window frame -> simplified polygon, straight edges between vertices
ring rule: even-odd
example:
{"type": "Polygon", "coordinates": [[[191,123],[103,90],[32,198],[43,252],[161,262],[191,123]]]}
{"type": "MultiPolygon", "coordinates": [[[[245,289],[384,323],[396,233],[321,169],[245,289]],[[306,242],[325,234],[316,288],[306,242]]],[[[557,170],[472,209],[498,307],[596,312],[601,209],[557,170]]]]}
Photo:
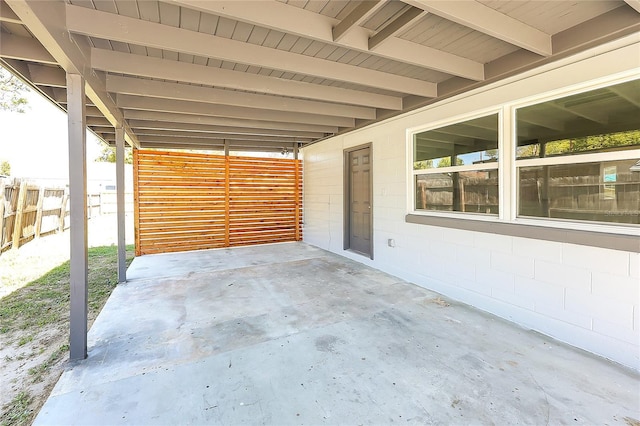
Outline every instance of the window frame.
{"type": "Polygon", "coordinates": [[[406,128],[407,180],[407,216],[447,218],[476,222],[497,222],[506,224],[531,226],[624,235],[640,236],[640,225],[635,224],[613,223],[568,219],[518,216],[518,175],[520,167],[569,164],[635,159],[640,159],[640,148],[618,151],[589,153],[541,158],[516,159],[517,131],[517,110],[525,107],[640,79],[638,72],[625,72],[620,74],[547,91],[531,96],[495,106],[457,115],[425,125],[406,128]],[[498,113],[498,159],[496,163],[417,170],[413,170],[413,142],[415,134],[490,115],[498,113]],[[464,212],[421,210],[415,208],[416,187],[415,175],[472,170],[485,170],[493,168],[498,170],[499,215],[464,212]]]}
{"type": "Polygon", "coordinates": [[[407,144],[409,196],[407,201],[409,214],[427,215],[465,219],[492,221],[498,220],[503,209],[502,194],[502,178],[500,168],[502,163],[501,152],[501,147],[503,143],[502,131],[503,123],[503,108],[494,108],[485,109],[440,120],[425,126],[417,126],[406,130],[407,144]],[[479,164],[474,164],[455,166],[439,167],[415,170],[413,166],[414,136],[417,134],[476,119],[490,116],[497,115],[497,128],[498,138],[497,143],[498,161],[479,164]],[[490,214],[474,212],[445,211],[431,210],[419,210],[415,208],[416,176],[421,175],[438,174],[454,172],[477,171],[480,170],[497,170],[498,176],[498,214],[490,214]]]}

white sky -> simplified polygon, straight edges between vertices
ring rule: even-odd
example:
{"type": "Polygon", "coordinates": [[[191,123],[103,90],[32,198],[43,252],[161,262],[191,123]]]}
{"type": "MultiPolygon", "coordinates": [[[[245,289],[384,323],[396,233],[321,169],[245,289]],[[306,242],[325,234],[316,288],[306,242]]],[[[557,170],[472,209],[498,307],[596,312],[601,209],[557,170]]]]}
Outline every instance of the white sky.
{"type": "MultiPolygon", "coordinates": [[[[0,111],[0,161],[8,161],[11,165],[11,175],[15,177],[30,178],[45,178],[68,179],[68,151],[67,128],[67,115],[35,91],[31,90],[27,95],[29,106],[25,113],[20,113],[0,111]]],[[[102,149],[102,143],[91,133],[87,131],[87,159],[90,164],[99,154],[102,149]]]]}

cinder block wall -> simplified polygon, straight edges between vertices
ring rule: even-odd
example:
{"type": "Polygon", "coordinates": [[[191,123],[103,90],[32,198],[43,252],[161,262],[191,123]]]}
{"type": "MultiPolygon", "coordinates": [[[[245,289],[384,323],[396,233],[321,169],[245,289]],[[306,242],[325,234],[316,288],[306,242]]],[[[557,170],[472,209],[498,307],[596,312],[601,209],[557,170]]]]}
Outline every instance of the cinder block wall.
{"type": "Polygon", "coordinates": [[[408,169],[406,129],[497,105],[633,69],[638,59],[630,59],[640,46],[636,43],[621,47],[615,46],[566,60],[562,65],[539,70],[527,76],[487,90],[481,90],[463,99],[449,101],[342,136],[332,138],[304,149],[305,169],[304,207],[305,241],[309,243],[367,264],[553,337],[636,369],[640,370],[640,258],[638,253],[407,223],[404,216],[408,213],[408,169]],[[373,181],[374,261],[343,249],[343,149],[373,142],[373,181]],[[395,240],[395,247],[388,246],[388,239],[395,240]]]}

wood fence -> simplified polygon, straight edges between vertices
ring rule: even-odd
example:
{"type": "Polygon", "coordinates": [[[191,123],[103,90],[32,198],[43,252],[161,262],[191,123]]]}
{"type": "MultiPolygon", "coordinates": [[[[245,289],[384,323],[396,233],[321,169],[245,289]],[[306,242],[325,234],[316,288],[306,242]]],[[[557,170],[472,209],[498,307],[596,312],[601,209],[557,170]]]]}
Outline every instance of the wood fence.
{"type": "Polygon", "coordinates": [[[66,219],[68,215],[68,195],[65,189],[59,188],[45,188],[28,184],[26,181],[16,182],[7,185],[0,183],[0,253],[11,248],[18,248],[35,238],[66,229],[69,225],[66,219]]]}
{"type": "Polygon", "coordinates": [[[302,162],[298,160],[227,156],[161,151],[134,150],[134,212],[136,255],[302,240],[302,162]]]}
{"type": "MultiPolygon", "coordinates": [[[[69,228],[68,191],[63,188],[47,188],[30,184],[26,181],[15,181],[9,184],[0,182],[0,253],[12,248],[16,249],[36,238],[65,230],[69,228]]],[[[106,213],[116,213],[115,196],[115,190],[101,193],[87,194],[87,214],[88,218],[106,213]]],[[[132,193],[124,195],[132,198],[132,193]]]]}

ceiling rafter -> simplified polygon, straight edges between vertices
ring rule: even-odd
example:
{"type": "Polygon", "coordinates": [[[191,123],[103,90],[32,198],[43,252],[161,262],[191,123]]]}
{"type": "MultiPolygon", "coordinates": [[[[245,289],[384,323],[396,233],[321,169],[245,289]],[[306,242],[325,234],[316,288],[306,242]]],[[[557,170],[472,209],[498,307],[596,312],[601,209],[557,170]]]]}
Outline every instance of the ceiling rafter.
{"type": "Polygon", "coordinates": [[[639,13],[640,13],[640,0],[624,0],[628,5],[634,9],[639,13]]]}
{"type": "Polygon", "coordinates": [[[384,27],[370,38],[368,43],[369,49],[375,51],[375,48],[391,38],[394,37],[407,28],[414,24],[425,16],[427,12],[419,8],[411,7],[384,27]]]}
{"type": "Polygon", "coordinates": [[[27,66],[30,74],[31,80],[34,84],[42,86],[53,87],[66,88],[66,74],[64,70],[57,67],[29,63],[27,66]]]}
{"type": "MultiPolygon", "coordinates": [[[[217,140],[249,140],[271,142],[280,142],[284,141],[293,142],[310,142],[310,138],[300,138],[288,136],[284,137],[278,136],[272,136],[248,134],[235,134],[231,133],[223,134],[219,133],[197,132],[180,131],[153,129],[147,129],[133,128],[139,138],[147,136],[150,137],[172,137],[172,136],[184,138],[201,138],[217,140]]],[[[115,130],[108,130],[101,133],[111,133],[115,134],[115,130]]]]}
{"type": "Polygon", "coordinates": [[[0,1],[0,22],[6,22],[10,23],[21,24],[22,22],[12,9],[3,1],[0,1]]]}
{"type": "Polygon", "coordinates": [[[345,37],[348,32],[354,28],[364,23],[370,17],[383,7],[387,2],[384,0],[364,0],[357,4],[355,8],[341,21],[333,27],[332,31],[333,41],[338,42],[345,37]]]}
{"type": "Polygon", "coordinates": [[[142,143],[149,142],[156,142],[174,144],[186,143],[189,144],[207,144],[224,143],[225,140],[233,141],[234,144],[241,145],[245,145],[257,147],[260,146],[277,146],[281,147],[286,144],[290,146],[298,142],[294,140],[272,141],[267,141],[257,140],[249,138],[243,139],[219,138],[184,137],[178,136],[156,136],[140,135],[139,139],[142,143]]]}
{"type": "Polygon", "coordinates": [[[216,104],[258,108],[279,111],[300,112],[334,116],[372,119],[376,118],[376,111],[372,108],[321,102],[283,97],[239,92],[191,85],[119,76],[107,75],[106,82],[107,90],[114,93],[144,96],[167,99],[195,101],[216,104]]]}
{"type": "Polygon", "coordinates": [[[475,0],[446,1],[436,0],[401,0],[406,3],[449,20],[473,29],[543,56],[549,56],[553,54],[551,36],[533,27],[497,11],[475,0]]]}
{"type": "Polygon", "coordinates": [[[123,112],[125,119],[152,120],[161,121],[169,123],[185,123],[209,125],[222,126],[231,126],[244,127],[250,129],[264,129],[304,131],[320,132],[326,134],[335,134],[340,129],[336,126],[319,125],[304,123],[287,123],[281,122],[232,118],[227,118],[208,116],[176,113],[152,111],[132,110],[125,110],[123,112]]]}
{"type": "Polygon", "coordinates": [[[393,47],[380,46],[374,51],[370,51],[368,43],[370,31],[361,27],[355,27],[338,42],[333,41],[332,29],[339,21],[329,17],[272,0],[265,0],[252,3],[250,8],[245,7],[241,1],[216,1],[206,2],[198,0],[161,0],[161,1],[263,27],[353,50],[434,70],[478,81],[484,80],[484,64],[442,51],[392,37],[388,40],[394,42],[393,47]],[[407,54],[397,47],[414,49],[419,48],[419,53],[412,56],[410,61],[407,60],[407,54]]]}
{"type": "Polygon", "coordinates": [[[556,102],[549,102],[547,105],[558,110],[572,115],[578,117],[580,117],[593,122],[604,125],[608,124],[609,118],[605,111],[581,111],[575,108],[566,107],[556,102]]]}
{"type": "Polygon", "coordinates": [[[352,127],[356,124],[354,118],[344,117],[326,116],[315,114],[273,111],[255,108],[239,107],[198,102],[153,98],[129,95],[117,95],[116,104],[123,109],[136,109],[140,110],[200,115],[219,117],[237,118],[270,121],[324,125],[342,127],[352,127]]]}
{"type": "Polygon", "coordinates": [[[414,94],[425,97],[437,97],[437,84],[429,82],[365,68],[293,53],[184,29],[73,5],[66,4],[66,24],[69,31],[78,34],[161,49],[233,62],[323,78],[406,94],[414,94]]]}
{"type": "Polygon", "coordinates": [[[237,71],[138,55],[93,48],[91,52],[91,64],[94,69],[139,76],[235,89],[258,92],[268,94],[302,98],[396,110],[402,110],[402,98],[335,87],[324,86],[291,80],[287,80],[255,74],[248,74],[237,71]]]}
{"type": "Polygon", "coordinates": [[[0,36],[0,57],[48,64],[53,64],[57,65],[57,62],[42,45],[37,39],[29,37],[23,37],[5,33],[1,33],[0,36]]]}
{"type": "Polygon", "coordinates": [[[636,91],[635,93],[633,92],[629,93],[622,90],[614,86],[615,87],[609,87],[608,90],[614,93],[637,107],[640,107],[640,92],[636,91]]]}
{"type": "Polygon", "coordinates": [[[274,136],[316,139],[324,137],[324,133],[305,131],[264,129],[256,128],[252,129],[244,127],[222,126],[215,126],[209,125],[145,120],[129,120],[128,123],[132,129],[174,130],[185,132],[203,132],[215,134],[233,134],[274,136]]]}

